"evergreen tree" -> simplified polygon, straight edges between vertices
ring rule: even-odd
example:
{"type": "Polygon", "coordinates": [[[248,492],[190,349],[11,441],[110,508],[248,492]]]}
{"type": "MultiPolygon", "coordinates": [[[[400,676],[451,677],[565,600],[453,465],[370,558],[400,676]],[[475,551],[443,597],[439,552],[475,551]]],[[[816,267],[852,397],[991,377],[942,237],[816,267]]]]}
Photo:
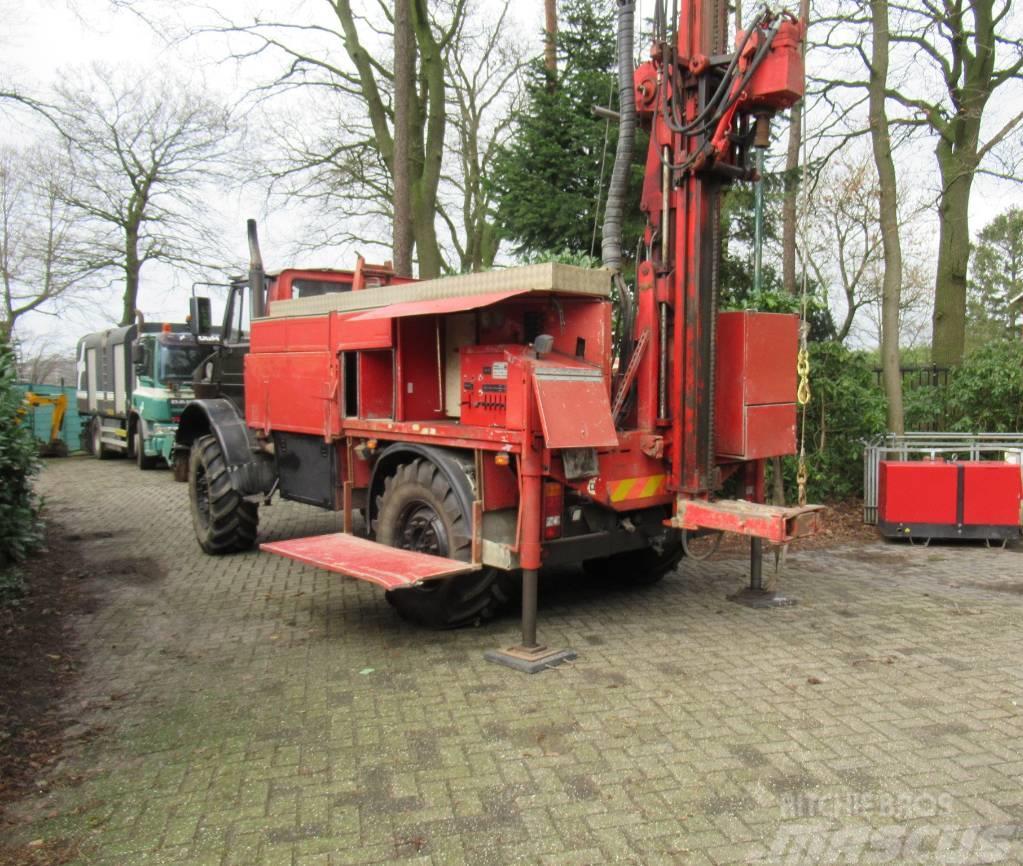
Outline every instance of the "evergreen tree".
{"type": "MultiPolygon", "coordinates": [[[[557,37],[558,63],[554,73],[540,56],[528,67],[526,103],[517,116],[514,136],[495,161],[490,177],[499,198],[498,219],[505,237],[511,240],[515,253],[528,255],[561,250],[576,254],[600,254],[600,223],[617,140],[617,125],[607,124],[592,114],[593,106],[610,106],[617,111],[616,56],[616,23],[613,4],[605,0],[563,0],[557,37]],[[593,243],[595,219],[598,229],[593,243]],[[598,214],[598,188],[601,192],[598,214]]],[[[637,136],[634,188],[628,197],[634,208],[625,226],[625,247],[634,246],[643,224],[638,206],[646,148],[644,136],[637,136]]]]}
{"type": "Polygon", "coordinates": [[[980,232],[972,261],[972,277],[969,287],[967,310],[967,340],[973,346],[979,346],[991,340],[1016,335],[1019,318],[1019,304],[1009,305],[1012,299],[1023,293],[1023,209],[1011,208],[994,219],[980,232]]]}

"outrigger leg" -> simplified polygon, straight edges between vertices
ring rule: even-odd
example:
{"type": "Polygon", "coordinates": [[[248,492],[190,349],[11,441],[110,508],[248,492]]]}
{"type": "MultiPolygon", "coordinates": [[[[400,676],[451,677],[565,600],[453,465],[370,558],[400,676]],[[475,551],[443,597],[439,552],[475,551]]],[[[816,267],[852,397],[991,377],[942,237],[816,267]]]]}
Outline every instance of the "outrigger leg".
{"type": "Polygon", "coordinates": [[[533,674],[577,658],[577,653],[571,649],[553,650],[539,643],[537,637],[538,569],[540,558],[540,475],[523,473],[523,499],[524,503],[522,533],[523,540],[522,551],[522,598],[521,621],[522,637],[521,644],[499,650],[489,650],[483,655],[486,660],[507,666],[521,672],[533,674]]]}
{"type": "Polygon", "coordinates": [[[484,656],[486,660],[507,666],[521,672],[533,674],[577,658],[577,653],[571,649],[553,650],[537,642],[537,619],[538,573],[537,569],[527,569],[523,571],[522,594],[522,637],[521,644],[498,650],[492,650],[485,652],[484,656]]]}
{"type": "Polygon", "coordinates": [[[750,539],[750,586],[728,597],[732,601],[753,608],[788,607],[797,605],[797,600],[786,596],[776,591],[766,590],[763,583],[763,554],[762,539],[753,535],[750,539]]]}

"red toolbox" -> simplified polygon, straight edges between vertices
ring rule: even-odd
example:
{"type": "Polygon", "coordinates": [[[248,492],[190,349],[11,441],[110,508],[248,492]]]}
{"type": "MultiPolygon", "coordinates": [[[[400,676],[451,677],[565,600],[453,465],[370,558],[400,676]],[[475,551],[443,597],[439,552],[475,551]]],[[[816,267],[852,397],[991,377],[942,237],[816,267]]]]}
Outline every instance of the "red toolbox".
{"type": "Polygon", "coordinates": [[[1020,537],[1020,508],[1023,488],[1020,465],[991,461],[958,461],[927,460],[923,461],[881,461],[879,475],[879,529],[884,536],[915,539],[954,538],[1005,540],[1020,537]]]}

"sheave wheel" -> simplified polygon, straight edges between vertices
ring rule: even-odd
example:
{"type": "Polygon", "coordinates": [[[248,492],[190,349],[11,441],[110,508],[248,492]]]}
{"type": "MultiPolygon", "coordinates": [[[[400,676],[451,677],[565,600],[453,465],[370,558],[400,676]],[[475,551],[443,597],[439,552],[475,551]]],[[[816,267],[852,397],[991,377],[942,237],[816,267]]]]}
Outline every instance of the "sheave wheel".
{"type": "Polygon", "coordinates": [[[144,436],[141,422],[137,422],[134,433],[134,454],[138,468],[141,470],[150,470],[156,467],[158,458],[146,455],[144,449],[144,436]]]}
{"type": "Polygon", "coordinates": [[[95,418],[92,423],[92,429],[91,433],[92,437],[92,454],[97,458],[101,460],[109,459],[113,453],[102,442],[102,423],[99,418],[95,418]]]}
{"type": "Polygon", "coordinates": [[[192,446],[189,468],[189,492],[193,524],[198,542],[206,553],[216,555],[233,553],[251,548],[256,539],[258,527],[258,506],[243,499],[231,486],[226,463],[218,440],[212,434],[197,438],[192,446]]]}
{"type": "MultiPolygon", "coordinates": [[[[417,459],[400,467],[395,475],[385,479],[383,493],[377,499],[376,540],[381,544],[469,562],[471,554],[471,519],[463,513],[454,490],[437,467],[426,459],[417,459]]],[[[493,568],[485,568],[448,578],[428,581],[420,586],[388,591],[385,597],[404,619],[435,629],[455,628],[478,623],[491,618],[508,598],[501,581],[505,573],[493,568]]]]}
{"type": "Polygon", "coordinates": [[[676,567],[683,555],[681,542],[673,532],[667,540],[661,553],[652,548],[648,548],[616,554],[607,558],[584,561],[582,565],[584,573],[588,576],[598,580],[608,580],[628,586],[647,586],[655,584],[676,567]]]}

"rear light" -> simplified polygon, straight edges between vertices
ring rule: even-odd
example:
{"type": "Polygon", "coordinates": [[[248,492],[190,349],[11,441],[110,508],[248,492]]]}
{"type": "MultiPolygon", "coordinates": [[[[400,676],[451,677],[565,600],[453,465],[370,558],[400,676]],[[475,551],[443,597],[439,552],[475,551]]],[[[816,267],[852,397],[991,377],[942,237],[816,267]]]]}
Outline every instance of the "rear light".
{"type": "Polygon", "coordinates": [[[542,516],[543,536],[545,540],[560,538],[562,534],[562,517],[564,509],[564,487],[558,482],[545,482],[543,486],[543,499],[542,516]]]}
{"type": "Polygon", "coordinates": [[[508,453],[504,452],[498,452],[495,456],[494,460],[496,466],[508,466],[510,462],[510,458],[508,453]]]}

